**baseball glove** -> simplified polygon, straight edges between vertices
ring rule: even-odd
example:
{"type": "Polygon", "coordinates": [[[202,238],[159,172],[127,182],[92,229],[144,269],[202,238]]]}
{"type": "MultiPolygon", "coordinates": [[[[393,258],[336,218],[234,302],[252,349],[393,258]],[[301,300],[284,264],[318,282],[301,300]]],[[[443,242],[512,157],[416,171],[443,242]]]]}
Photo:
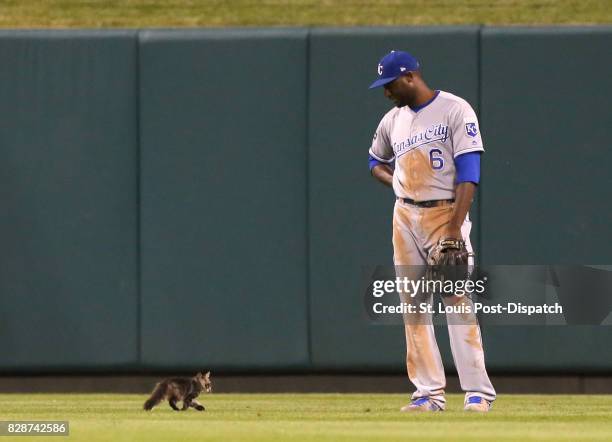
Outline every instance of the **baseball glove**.
{"type": "Polygon", "coordinates": [[[427,260],[427,279],[455,280],[465,279],[468,275],[468,259],[469,255],[464,240],[449,238],[443,238],[430,250],[427,260]]]}

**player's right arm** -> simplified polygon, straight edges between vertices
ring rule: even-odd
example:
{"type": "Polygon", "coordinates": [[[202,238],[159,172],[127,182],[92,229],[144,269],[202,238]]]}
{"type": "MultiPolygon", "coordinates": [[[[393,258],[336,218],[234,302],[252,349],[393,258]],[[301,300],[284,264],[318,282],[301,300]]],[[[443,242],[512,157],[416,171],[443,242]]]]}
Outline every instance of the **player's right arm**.
{"type": "Polygon", "coordinates": [[[371,168],[371,174],[379,181],[387,186],[392,187],[393,179],[393,169],[388,165],[380,162],[371,168]]]}
{"type": "Polygon", "coordinates": [[[372,175],[379,181],[387,186],[392,187],[394,170],[393,165],[395,157],[390,141],[388,127],[389,113],[380,122],[372,140],[372,144],[369,151],[369,167],[372,175]]]}

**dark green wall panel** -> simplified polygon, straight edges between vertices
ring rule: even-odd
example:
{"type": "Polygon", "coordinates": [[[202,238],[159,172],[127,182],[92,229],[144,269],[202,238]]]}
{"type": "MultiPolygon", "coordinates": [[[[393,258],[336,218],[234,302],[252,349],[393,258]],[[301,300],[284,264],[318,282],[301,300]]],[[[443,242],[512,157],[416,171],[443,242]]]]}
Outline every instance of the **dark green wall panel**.
{"type": "Polygon", "coordinates": [[[137,41],[135,32],[88,32],[2,31],[0,35],[0,156],[0,198],[3,207],[0,222],[0,367],[4,370],[91,368],[134,365],[138,360],[137,223],[137,150],[136,65],[137,41]]]}
{"type": "Polygon", "coordinates": [[[487,364],[490,372],[498,373],[609,373],[612,366],[612,360],[609,349],[612,337],[611,326],[500,326],[498,327],[487,327],[483,329],[483,339],[487,364]]]}
{"type": "Polygon", "coordinates": [[[306,75],[307,35],[306,30],[242,30],[186,31],[149,31],[141,33],[142,229],[142,356],[147,367],[181,367],[270,368],[305,367],[308,362],[306,275],[306,75]]]}
{"type": "Polygon", "coordinates": [[[612,28],[542,29],[509,29],[487,28],[482,33],[482,125],[487,134],[489,150],[483,170],[482,256],[489,263],[528,263],[539,264],[606,263],[612,260],[612,252],[601,243],[612,240],[609,222],[612,217],[612,206],[609,201],[612,178],[609,169],[612,153],[608,131],[612,124],[609,101],[612,90],[612,60],[609,56],[612,43],[612,28]]]}
{"type": "MultiPolygon", "coordinates": [[[[612,160],[608,130],[612,127],[609,99],[612,94],[612,60],[609,56],[612,45],[612,27],[534,29],[485,28],[482,33],[481,118],[483,133],[487,133],[488,151],[483,165],[482,202],[482,256],[487,264],[598,264],[612,261],[610,248],[602,245],[612,242],[610,192],[612,181],[609,165],[612,160]]],[[[489,342],[487,356],[490,366],[507,371],[581,371],[609,369],[612,365],[612,352],[604,350],[612,340],[612,327],[492,327],[484,331],[485,343],[489,342]]],[[[581,297],[588,297],[588,293],[575,293],[581,297]]]]}
{"type": "Polygon", "coordinates": [[[379,184],[370,176],[367,161],[372,135],[385,112],[392,106],[383,96],[382,89],[368,90],[368,86],[377,76],[377,62],[390,49],[407,50],[420,59],[426,79],[432,88],[442,89],[463,96],[476,108],[478,100],[478,28],[399,28],[363,29],[318,29],[312,31],[310,44],[309,167],[310,300],[312,356],[314,366],[319,369],[342,369],[363,370],[367,368],[400,369],[404,366],[405,354],[403,331],[401,327],[369,325],[365,318],[359,286],[362,265],[392,265],[391,220],[394,201],[392,191],[379,184]]]}

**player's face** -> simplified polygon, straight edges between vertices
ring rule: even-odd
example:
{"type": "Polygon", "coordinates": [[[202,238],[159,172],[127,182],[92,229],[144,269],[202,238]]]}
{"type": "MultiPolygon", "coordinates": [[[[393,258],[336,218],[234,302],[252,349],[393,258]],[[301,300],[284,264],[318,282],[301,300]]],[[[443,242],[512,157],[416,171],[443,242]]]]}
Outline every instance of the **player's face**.
{"type": "Polygon", "coordinates": [[[384,93],[387,98],[394,102],[397,107],[402,107],[408,105],[412,100],[414,95],[412,85],[407,76],[402,76],[389,83],[384,85],[384,93]]]}

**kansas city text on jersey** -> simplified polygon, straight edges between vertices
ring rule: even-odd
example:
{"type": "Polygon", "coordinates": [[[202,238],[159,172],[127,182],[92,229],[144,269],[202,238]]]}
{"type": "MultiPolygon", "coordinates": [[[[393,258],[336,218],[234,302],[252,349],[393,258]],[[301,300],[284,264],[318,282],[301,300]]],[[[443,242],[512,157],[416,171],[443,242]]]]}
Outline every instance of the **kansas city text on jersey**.
{"type": "Polygon", "coordinates": [[[437,141],[445,142],[448,138],[448,125],[436,124],[429,127],[424,131],[414,134],[404,141],[392,143],[396,158],[401,156],[403,153],[429,143],[437,141]]]}

